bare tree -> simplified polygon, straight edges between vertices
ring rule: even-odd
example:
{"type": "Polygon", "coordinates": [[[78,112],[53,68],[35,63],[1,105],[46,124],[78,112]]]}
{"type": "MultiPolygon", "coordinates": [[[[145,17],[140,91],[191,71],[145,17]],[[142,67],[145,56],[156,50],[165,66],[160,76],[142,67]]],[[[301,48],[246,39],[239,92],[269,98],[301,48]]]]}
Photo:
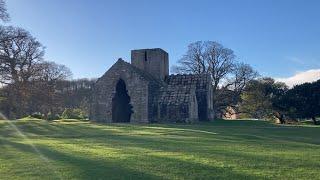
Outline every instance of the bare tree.
{"type": "Polygon", "coordinates": [[[6,22],[10,20],[10,17],[7,11],[6,4],[4,0],[0,0],[0,20],[3,20],[1,21],[6,22]]]}
{"type": "Polygon", "coordinates": [[[214,100],[214,109],[215,113],[223,109],[227,106],[232,104],[236,104],[242,91],[247,83],[258,75],[248,64],[240,63],[236,63],[234,52],[230,49],[226,48],[220,44],[216,42],[212,41],[199,41],[189,45],[186,54],[178,61],[178,65],[173,67],[173,71],[177,73],[187,73],[198,74],[207,73],[211,75],[213,88],[214,100]]]}
{"type": "Polygon", "coordinates": [[[173,67],[173,71],[177,73],[188,73],[197,74],[208,73],[211,75],[214,88],[215,90],[221,84],[223,79],[226,78],[229,73],[233,71],[235,63],[235,56],[232,50],[224,47],[220,44],[216,42],[210,41],[199,41],[190,44],[186,53],[178,62],[178,65],[173,67]]]}
{"type": "Polygon", "coordinates": [[[206,46],[207,48],[206,52],[208,67],[208,73],[211,74],[213,83],[213,87],[214,91],[218,88],[219,84],[220,86],[228,76],[235,68],[235,62],[236,64],[234,52],[230,49],[224,47],[220,44],[215,42],[212,42],[208,41],[206,46]]]}
{"type": "Polygon", "coordinates": [[[29,82],[37,72],[36,64],[42,62],[44,53],[44,47],[35,38],[30,35],[30,33],[23,29],[9,26],[0,26],[0,83],[3,85],[7,85],[10,93],[8,97],[10,104],[16,111],[16,117],[21,116],[25,110],[27,106],[28,98],[30,95],[30,84],[29,82]]]}
{"type": "Polygon", "coordinates": [[[224,87],[234,91],[234,100],[235,104],[237,103],[239,98],[245,87],[250,81],[258,77],[259,75],[259,73],[252,68],[249,64],[241,63],[237,63],[232,73],[231,74],[231,78],[228,79],[228,82],[224,87]]]}
{"type": "Polygon", "coordinates": [[[38,80],[54,84],[58,81],[70,79],[72,77],[72,73],[70,69],[64,65],[58,64],[54,62],[49,61],[45,61],[38,64],[37,65],[37,71],[38,73],[36,77],[35,75],[35,79],[38,80]]]}
{"type": "Polygon", "coordinates": [[[187,53],[179,60],[179,66],[174,66],[173,69],[175,72],[180,73],[186,73],[201,74],[207,72],[208,70],[206,55],[206,48],[205,50],[206,43],[201,41],[198,41],[194,43],[191,43],[188,47],[187,53]]]}
{"type": "Polygon", "coordinates": [[[63,100],[58,95],[56,92],[56,87],[58,82],[67,80],[71,78],[72,74],[69,68],[63,65],[58,64],[54,62],[45,61],[36,65],[37,73],[32,79],[30,83],[32,86],[32,94],[34,98],[30,99],[32,106],[29,105],[29,113],[34,113],[35,109],[42,112],[44,115],[48,115],[48,113],[56,113],[59,106],[63,100]]]}
{"type": "Polygon", "coordinates": [[[31,36],[29,32],[23,29],[9,26],[0,26],[0,82],[6,84],[18,83],[27,81],[34,75],[36,70],[35,65],[43,60],[44,52],[44,47],[35,38],[31,36]]]}

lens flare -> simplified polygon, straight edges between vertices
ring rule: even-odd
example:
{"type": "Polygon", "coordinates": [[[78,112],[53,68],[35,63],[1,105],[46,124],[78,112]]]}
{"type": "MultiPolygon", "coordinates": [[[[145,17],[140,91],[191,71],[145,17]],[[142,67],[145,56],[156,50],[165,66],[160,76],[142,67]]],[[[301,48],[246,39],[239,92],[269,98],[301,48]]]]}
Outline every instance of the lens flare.
{"type": "Polygon", "coordinates": [[[25,134],[10,120],[2,113],[0,111],[0,118],[6,120],[6,121],[13,130],[16,131],[19,136],[27,143],[40,158],[42,160],[46,163],[51,170],[51,171],[55,173],[55,174],[59,179],[63,179],[60,177],[59,178],[59,174],[51,164],[48,158],[39,150],[25,134]]]}

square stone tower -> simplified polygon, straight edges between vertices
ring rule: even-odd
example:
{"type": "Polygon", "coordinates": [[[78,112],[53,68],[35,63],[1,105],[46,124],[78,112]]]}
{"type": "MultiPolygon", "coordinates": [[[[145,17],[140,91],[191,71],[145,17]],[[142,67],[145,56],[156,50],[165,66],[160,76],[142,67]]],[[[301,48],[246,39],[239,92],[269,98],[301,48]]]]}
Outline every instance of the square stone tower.
{"type": "Polygon", "coordinates": [[[155,78],[163,80],[165,79],[165,77],[169,75],[169,62],[168,53],[165,51],[159,48],[155,48],[153,49],[146,49],[132,50],[131,53],[131,64],[136,67],[149,73],[155,77],[155,78]]]}

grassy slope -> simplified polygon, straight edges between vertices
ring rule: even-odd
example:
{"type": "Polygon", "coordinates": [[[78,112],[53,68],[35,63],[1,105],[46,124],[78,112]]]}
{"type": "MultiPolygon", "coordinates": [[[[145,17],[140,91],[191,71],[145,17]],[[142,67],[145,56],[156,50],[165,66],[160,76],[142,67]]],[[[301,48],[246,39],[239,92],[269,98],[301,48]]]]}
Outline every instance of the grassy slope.
{"type": "Polygon", "coordinates": [[[315,179],[320,178],[320,128],[315,126],[301,127],[271,125],[266,122],[250,121],[218,121],[206,124],[188,125],[160,125],[98,124],[83,122],[49,122],[38,120],[25,120],[13,123],[27,136],[22,137],[13,126],[9,125],[8,121],[0,121],[0,179],[30,178],[39,179],[96,179],[107,178],[117,179],[121,178],[174,179],[184,178],[189,179],[210,179],[214,178],[237,179],[255,179],[259,178],[268,179],[272,178],[291,179],[315,179]]]}

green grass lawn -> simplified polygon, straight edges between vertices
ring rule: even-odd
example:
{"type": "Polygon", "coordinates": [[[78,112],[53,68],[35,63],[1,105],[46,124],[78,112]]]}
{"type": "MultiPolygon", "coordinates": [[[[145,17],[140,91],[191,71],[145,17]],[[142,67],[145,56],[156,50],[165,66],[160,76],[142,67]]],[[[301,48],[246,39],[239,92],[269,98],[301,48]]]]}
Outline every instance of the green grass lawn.
{"type": "Polygon", "coordinates": [[[320,126],[285,126],[275,125],[262,121],[217,121],[210,123],[189,125],[183,124],[148,124],[142,125],[120,124],[99,124],[80,121],[65,121],[49,122],[41,120],[22,120],[11,123],[7,121],[0,121],[0,179],[216,179],[320,179],[320,126]]]}

